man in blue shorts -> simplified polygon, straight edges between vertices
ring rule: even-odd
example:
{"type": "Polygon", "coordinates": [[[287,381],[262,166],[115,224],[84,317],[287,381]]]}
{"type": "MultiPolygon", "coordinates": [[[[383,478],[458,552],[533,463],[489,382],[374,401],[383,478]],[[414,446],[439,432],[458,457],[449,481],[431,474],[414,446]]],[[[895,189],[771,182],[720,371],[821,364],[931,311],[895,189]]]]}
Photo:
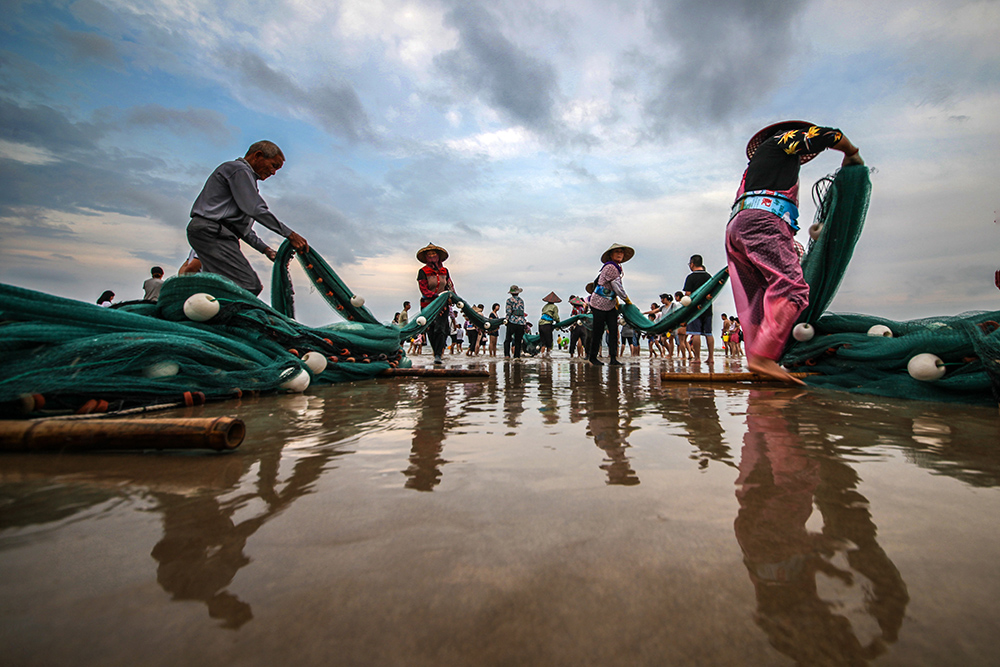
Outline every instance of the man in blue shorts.
{"type": "MultiPolygon", "coordinates": [[[[693,353],[693,360],[698,361],[700,357],[700,337],[705,336],[707,340],[707,362],[712,364],[714,348],[714,338],[712,334],[712,307],[710,303],[701,309],[698,316],[687,323],[687,332],[691,337],[689,342],[693,353]]],[[[690,257],[689,266],[691,272],[685,280],[684,289],[685,294],[689,296],[711,279],[711,275],[705,269],[703,265],[703,259],[701,255],[694,255],[690,257]]]]}

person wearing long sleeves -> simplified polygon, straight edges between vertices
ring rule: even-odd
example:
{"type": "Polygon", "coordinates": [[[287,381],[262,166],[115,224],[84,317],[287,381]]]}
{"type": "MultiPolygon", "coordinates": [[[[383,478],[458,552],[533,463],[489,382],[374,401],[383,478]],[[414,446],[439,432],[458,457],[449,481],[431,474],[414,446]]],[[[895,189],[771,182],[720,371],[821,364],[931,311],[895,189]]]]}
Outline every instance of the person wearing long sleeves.
{"type": "Polygon", "coordinates": [[[841,166],[863,165],[859,150],[840,130],[803,121],[785,121],[765,128],[751,138],[746,151],[749,162],[737,193],[726,232],[726,246],[731,284],[739,320],[743,326],[749,370],[789,383],[805,384],[782,369],[778,362],[795,322],[808,304],[809,288],[804,279],[793,236],[798,229],[799,167],[829,148],[845,153],[841,166]]]}
{"type": "Polygon", "coordinates": [[[593,290],[590,296],[590,304],[593,317],[593,327],[589,357],[591,364],[599,366],[604,364],[598,357],[601,350],[603,334],[606,327],[612,342],[609,346],[609,365],[616,366],[621,365],[617,358],[618,324],[618,299],[630,304],[630,300],[624,289],[622,281],[623,271],[621,264],[631,259],[635,253],[633,248],[619,244],[612,244],[602,255],[603,266],[593,285],[593,290]]]}
{"type": "Polygon", "coordinates": [[[527,322],[524,302],[520,294],[523,290],[516,285],[511,285],[508,298],[505,303],[506,321],[507,332],[504,343],[504,357],[510,357],[512,343],[513,345],[513,357],[516,359],[520,358],[522,349],[522,342],[527,322]]]}
{"type": "MultiPolygon", "coordinates": [[[[443,264],[449,255],[445,248],[429,244],[416,253],[416,258],[425,265],[418,271],[417,280],[421,295],[420,305],[422,310],[440,294],[446,291],[454,292],[454,286],[449,271],[443,264]]],[[[438,365],[443,364],[443,354],[450,332],[450,307],[446,304],[428,327],[428,334],[434,357],[434,364],[438,365]]]]}
{"type": "Polygon", "coordinates": [[[545,306],[542,307],[539,325],[540,345],[542,349],[541,354],[542,358],[549,358],[553,345],[553,332],[554,328],[559,322],[559,315],[557,303],[561,303],[561,299],[553,291],[544,297],[545,306]]]}
{"type": "Polygon", "coordinates": [[[283,166],[285,159],[281,149],[271,141],[259,141],[250,146],[245,156],[222,164],[213,171],[191,209],[191,220],[187,228],[187,237],[201,264],[203,271],[224,276],[256,296],[262,291],[261,281],[240,249],[240,239],[273,261],[277,254],[252,230],[255,221],[289,240],[296,251],[305,252],[309,248],[305,239],[282,223],[269,209],[259,192],[257,182],[271,177],[283,166]]]}

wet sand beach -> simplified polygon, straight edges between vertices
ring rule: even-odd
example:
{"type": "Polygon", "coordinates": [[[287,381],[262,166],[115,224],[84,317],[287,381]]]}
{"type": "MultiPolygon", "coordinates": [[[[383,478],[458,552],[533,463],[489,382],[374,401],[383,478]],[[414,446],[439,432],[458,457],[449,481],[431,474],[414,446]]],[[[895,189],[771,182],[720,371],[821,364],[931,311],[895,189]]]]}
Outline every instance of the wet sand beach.
{"type": "MultiPolygon", "coordinates": [[[[155,414],[165,416],[236,416],[246,420],[247,440],[232,454],[154,453],[7,455],[0,457],[0,645],[7,665],[860,665],[993,665],[1000,653],[1000,421],[995,408],[904,401],[767,385],[694,385],[660,382],[659,373],[682,365],[627,357],[623,368],[595,368],[557,352],[551,361],[448,356],[450,366],[482,365],[492,371],[490,378],[385,378],[155,414]]],[[[739,363],[717,358],[716,370],[741,370],[739,363]]]]}

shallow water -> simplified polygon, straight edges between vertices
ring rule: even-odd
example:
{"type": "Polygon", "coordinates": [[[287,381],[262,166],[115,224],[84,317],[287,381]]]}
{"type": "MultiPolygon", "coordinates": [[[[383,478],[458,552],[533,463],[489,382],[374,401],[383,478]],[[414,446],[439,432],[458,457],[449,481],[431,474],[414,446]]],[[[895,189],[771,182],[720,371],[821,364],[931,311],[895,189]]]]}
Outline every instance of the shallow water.
{"type": "Polygon", "coordinates": [[[538,664],[553,665],[774,664],[989,665],[1000,652],[1000,541],[995,518],[1000,510],[1000,420],[995,409],[867,398],[816,390],[660,383],[660,362],[630,361],[622,369],[597,368],[559,356],[551,362],[476,359],[494,371],[489,379],[383,379],[154,415],[242,417],[249,433],[244,444],[232,454],[7,455],[0,458],[0,646],[9,665],[538,664]]]}

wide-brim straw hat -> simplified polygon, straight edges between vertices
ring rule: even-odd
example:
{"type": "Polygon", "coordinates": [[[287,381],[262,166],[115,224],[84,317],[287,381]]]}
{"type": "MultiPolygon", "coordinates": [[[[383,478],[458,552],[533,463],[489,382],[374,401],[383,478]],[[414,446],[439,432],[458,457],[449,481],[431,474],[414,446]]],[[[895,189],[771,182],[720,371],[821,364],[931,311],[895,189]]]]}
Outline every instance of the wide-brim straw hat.
{"type": "Polygon", "coordinates": [[[616,243],[611,245],[601,256],[601,261],[606,262],[610,261],[610,256],[611,252],[617,249],[621,249],[624,250],[624,256],[622,261],[623,263],[630,260],[634,256],[635,252],[631,247],[616,243]]]}
{"type": "Polygon", "coordinates": [[[427,252],[434,250],[437,251],[439,257],[439,261],[443,261],[447,259],[449,255],[445,249],[439,246],[430,243],[416,252],[416,258],[423,263],[427,263],[425,258],[427,252]]]}
{"type": "MultiPolygon", "coordinates": [[[[746,151],[748,160],[752,158],[757,149],[762,143],[775,136],[792,130],[807,129],[816,125],[810,122],[798,120],[786,120],[769,126],[762,129],[753,136],[748,143],[746,151]]],[[[816,151],[818,152],[799,155],[799,164],[804,164],[816,157],[822,151],[816,151]]]]}
{"type": "Polygon", "coordinates": [[[560,297],[559,298],[553,290],[541,300],[550,303],[561,303],[562,301],[560,297]]]}
{"type": "Polygon", "coordinates": [[[511,294],[519,294],[524,291],[519,287],[516,285],[511,285],[509,292],[511,294]]]}

